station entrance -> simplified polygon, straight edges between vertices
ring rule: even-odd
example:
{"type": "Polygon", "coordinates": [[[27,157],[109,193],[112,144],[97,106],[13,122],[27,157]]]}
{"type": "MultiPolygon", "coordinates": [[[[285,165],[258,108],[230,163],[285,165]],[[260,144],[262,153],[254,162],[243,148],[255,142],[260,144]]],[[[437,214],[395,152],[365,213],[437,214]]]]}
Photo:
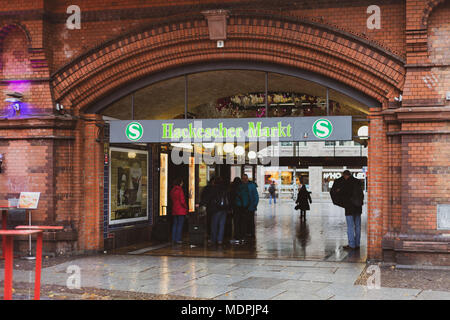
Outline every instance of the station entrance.
{"type": "MultiPolygon", "coordinates": [[[[117,136],[115,122],[141,123],[159,120],[166,135],[177,133],[163,121],[212,121],[218,125],[230,121],[270,121],[274,119],[326,119],[348,117],[348,138],[344,140],[318,138],[296,129],[301,124],[291,125],[296,136],[291,139],[266,139],[262,141],[182,141],[166,142],[129,139],[121,142],[111,139],[105,146],[105,181],[105,191],[109,196],[104,225],[112,238],[105,234],[105,247],[123,253],[157,255],[173,255],[236,258],[303,259],[339,261],[365,261],[367,252],[367,204],[363,205],[361,247],[358,251],[342,250],[347,243],[347,228],[343,209],[332,204],[329,192],[334,180],[340,177],[344,170],[349,170],[355,178],[359,179],[367,196],[367,176],[368,103],[375,103],[357,92],[322,79],[305,79],[305,75],[293,74],[284,70],[256,70],[252,68],[243,68],[184,73],[167,79],[156,79],[150,84],[126,94],[108,105],[98,107],[96,111],[109,123],[109,137],[117,136]],[[259,200],[254,219],[255,236],[238,245],[232,242],[236,227],[232,211],[226,217],[224,245],[219,248],[209,245],[211,217],[201,212],[202,193],[214,177],[220,177],[227,184],[245,175],[256,184],[259,200]],[[173,220],[170,193],[176,179],[181,178],[188,212],[183,228],[183,244],[173,245],[170,240],[173,220]],[[312,202],[305,220],[300,219],[300,212],[294,208],[300,182],[305,185],[311,196],[312,202]],[[269,188],[272,183],[276,186],[275,199],[271,200],[269,188]],[[204,234],[204,242],[193,241],[194,234],[204,234]],[[213,161],[205,161],[205,155],[212,157],[213,161]]],[[[276,132],[285,131],[280,123],[272,127],[276,132]]],[[[268,128],[266,138],[274,138],[268,128]]],[[[153,131],[144,126],[143,132],[153,131]]]]}

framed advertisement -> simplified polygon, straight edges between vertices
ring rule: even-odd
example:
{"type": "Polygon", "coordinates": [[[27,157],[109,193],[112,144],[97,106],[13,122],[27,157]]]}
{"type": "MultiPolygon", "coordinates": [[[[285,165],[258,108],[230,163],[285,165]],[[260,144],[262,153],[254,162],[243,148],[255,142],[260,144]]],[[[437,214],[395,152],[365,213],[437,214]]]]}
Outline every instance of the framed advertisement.
{"type": "Polygon", "coordinates": [[[140,150],[110,147],[109,176],[110,195],[109,204],[109,224],[120,224],[146,220],[148,219],[148,187],[147,183],[148,177],[148,152],[140,150]]]}

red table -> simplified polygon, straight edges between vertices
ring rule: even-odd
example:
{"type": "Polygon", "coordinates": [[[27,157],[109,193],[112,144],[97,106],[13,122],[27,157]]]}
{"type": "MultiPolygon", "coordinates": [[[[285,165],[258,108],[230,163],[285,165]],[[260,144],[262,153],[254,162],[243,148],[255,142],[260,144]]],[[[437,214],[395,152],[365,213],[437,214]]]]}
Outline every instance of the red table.
{"type": "MultiPolygon", "coordinates": [[[[6,230],[7,228],[7,219],[8,211],[11,210],[18,210],[18,208],[16,207],[12,207],[0,206],[0,208],[2,211],[2,230],[6,230]]],[[[4,259],[5,251],[6,250],[5,243],[5,237],[3,237],[2,244],[2,255],[0,258],[4,259]]]]}
{"type": "Polygon", "coordinates": [[[5,243],[5,250],[4,257],[5,255],[4,286],[4,300],[12,300],[13,269],[13,240],[14,236],[30,236],[33,234],[37,235],[36,255],[35,276],[35,286],[34,299],[39,301],[40,297],[40,285],[41,279],[42,257],[42,240],[43,230],[0,230],[0,234],[3,238],[5,243]]]}

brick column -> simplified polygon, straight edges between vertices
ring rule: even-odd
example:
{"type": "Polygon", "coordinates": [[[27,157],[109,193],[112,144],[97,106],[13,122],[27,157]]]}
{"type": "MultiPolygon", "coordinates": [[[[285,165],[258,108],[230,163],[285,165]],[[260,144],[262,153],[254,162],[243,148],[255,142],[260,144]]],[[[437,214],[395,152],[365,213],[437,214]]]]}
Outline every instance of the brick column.
{"type": "Polygon", "coordinates": [[[387,144],[385,123],[381,114],[378,109],[371,108],[369,117],[370,121],[369,129],[368,162],[368,252],[368,259],[373,260],[382,260],[382,251],[381,244],[383,233],[383,217],[386,213],[387,193],[387,183],[388,179],[386,167],[387,161],[386,144],[387,144]]]}
{"type": "Polygon", "coordinates": [[[78,250],[82,252],[96,252],[103,249],[103,149],[103,144],[95,139],[100,138],[102,128],[98,126],[104,124],[100,115],[83,115],[79,127],[81,131],[78,136],[78,156],[79,162],[75,171],[81,173],[78,182],[80,185],[80,194],[81,198],[79,202],[80,209],[79,215],[78,236],[79,234],[78,250]]]}

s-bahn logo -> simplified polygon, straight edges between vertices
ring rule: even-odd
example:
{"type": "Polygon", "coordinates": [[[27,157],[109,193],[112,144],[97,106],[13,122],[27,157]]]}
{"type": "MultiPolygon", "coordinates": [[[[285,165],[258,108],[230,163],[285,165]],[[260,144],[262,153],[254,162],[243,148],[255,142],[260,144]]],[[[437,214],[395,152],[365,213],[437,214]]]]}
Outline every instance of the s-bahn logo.
{"type": "Polygon", "coordinates": [[[140,123],[136,122],[132,122],[128,124],[125,130],[126,137],[130,140],[133,141],[137,141],[142,138],[144,132],[143,127],[140,123]]]}
{"type": "Polygon", "coordinates": [[[330,121],[326,119],[317,119],[319,120],[315,121],[312,127],[313,134],[318,138],[320,139],[324,139],[328,138],[331,134],[333,130],[333,127],[330,121]]]}

